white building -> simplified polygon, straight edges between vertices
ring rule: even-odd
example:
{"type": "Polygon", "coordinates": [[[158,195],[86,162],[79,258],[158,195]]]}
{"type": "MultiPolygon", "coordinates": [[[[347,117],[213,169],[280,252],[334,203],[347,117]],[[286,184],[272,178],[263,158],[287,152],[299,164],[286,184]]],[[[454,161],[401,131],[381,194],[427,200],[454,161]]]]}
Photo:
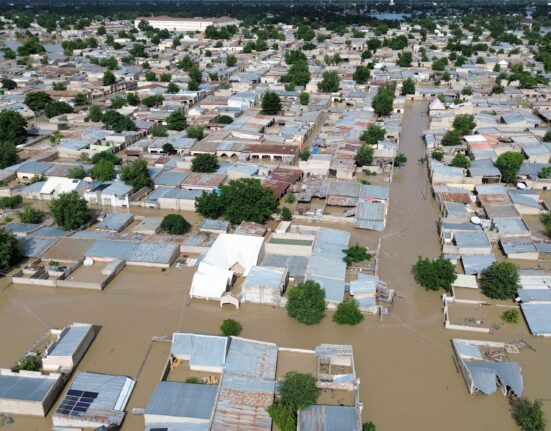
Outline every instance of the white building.
{"type": "Polygon", "coordinates": [[[203,32],[209,26],[214,26],[221,27],[231,25],[238,25],[239,21],[230,17],[210,18],[178,18],[166,16],[159,16],[155,17],[138,17],[134,22],[135,27],[138,28],[139,22],[144,21],[154,28],[163,30],[164,29],[171,31],[180,32],[196,31],[203,32]]]}

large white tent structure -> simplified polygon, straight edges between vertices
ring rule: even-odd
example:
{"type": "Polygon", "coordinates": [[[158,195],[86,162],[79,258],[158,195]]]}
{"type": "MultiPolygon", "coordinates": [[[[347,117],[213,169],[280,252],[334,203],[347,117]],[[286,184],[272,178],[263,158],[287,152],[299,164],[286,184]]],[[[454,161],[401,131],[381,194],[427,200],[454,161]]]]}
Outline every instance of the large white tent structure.
{"type": "Polygon", "coordinates": [[[193,278],[190,294],[193,297],[219,300],[233,280],[234,274],[239,274],[247,276],[252,267],[258,263],[264,239],[263,237],[243,235],[227,234],[220,234],[201,262],[193,278]]]}

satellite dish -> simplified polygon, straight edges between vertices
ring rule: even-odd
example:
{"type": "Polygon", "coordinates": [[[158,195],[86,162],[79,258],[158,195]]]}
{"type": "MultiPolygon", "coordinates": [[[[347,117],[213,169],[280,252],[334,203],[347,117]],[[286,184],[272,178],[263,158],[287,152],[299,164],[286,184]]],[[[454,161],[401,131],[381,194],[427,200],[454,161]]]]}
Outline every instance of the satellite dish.
{"type": "Polygon", "coordinates": [[[474,216],[470,218],[471,222],[472,223],[476,225],[480,225],[482,222],[480,218],[476,216],[474,216]]]}
{"type": "Polygon", "coordinates": [[[523,190],[527,189],[527,188],[526,184],[522,183],[518,182],[520,183],[517,183],[516,188],[517,186],[517,189],[523,190]]]}
{"type": "Polygon", "coordinates": [[[94,264],[94,260],[93,259],[88,257],[89,258],[87,258],[83,261],[83,265],[87,267],[89,267],[93,265],[94,264]]]}

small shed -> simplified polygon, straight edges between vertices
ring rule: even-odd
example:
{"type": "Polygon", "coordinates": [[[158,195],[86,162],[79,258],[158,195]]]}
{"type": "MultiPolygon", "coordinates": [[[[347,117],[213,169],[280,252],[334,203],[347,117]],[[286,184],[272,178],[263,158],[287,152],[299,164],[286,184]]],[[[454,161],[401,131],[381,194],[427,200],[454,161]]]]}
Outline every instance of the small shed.
{"type": "Polygon", "coordinates": [[[205,219],[200,227],[200,232],[204,232],[217,234],[228,233],[230,228],[230,222],[225,220],[205,219]]]}
{"type": "Polygon", "coordinates": [[[102,221],[95,226],[97,230],[109,231],[114,232],[121,232],[125,228],[132,222],[134,218],[133,214],[129,213],[108,213],[103,219],[102,221]]]}
{"type": "Polygon", "coordinates": [[[279,305],[288,280],[288,273],[287,269],[282,267],[278,268],[274,267],[257,266],[253,266],[241,288],[242,301],[263,304],[279,305]]]}

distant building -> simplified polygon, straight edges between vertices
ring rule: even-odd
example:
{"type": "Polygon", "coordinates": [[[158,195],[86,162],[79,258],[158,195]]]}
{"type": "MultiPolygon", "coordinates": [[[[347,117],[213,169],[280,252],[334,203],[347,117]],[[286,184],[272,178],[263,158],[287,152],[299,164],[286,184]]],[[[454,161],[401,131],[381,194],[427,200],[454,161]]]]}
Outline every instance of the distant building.
{"type": "Polygon", "coordinates": [[[239,21],[230,17],[210,18],[179,18],[164,16],[159,16],[155,17],[139,17],[133,22],[137,29],[141,21],[145,21],[151,26],[158,29],[179,32],[198,31],[203,32],[207,27],[212,26],[222,27],[230,25],[238,25],[239,21]]]}

